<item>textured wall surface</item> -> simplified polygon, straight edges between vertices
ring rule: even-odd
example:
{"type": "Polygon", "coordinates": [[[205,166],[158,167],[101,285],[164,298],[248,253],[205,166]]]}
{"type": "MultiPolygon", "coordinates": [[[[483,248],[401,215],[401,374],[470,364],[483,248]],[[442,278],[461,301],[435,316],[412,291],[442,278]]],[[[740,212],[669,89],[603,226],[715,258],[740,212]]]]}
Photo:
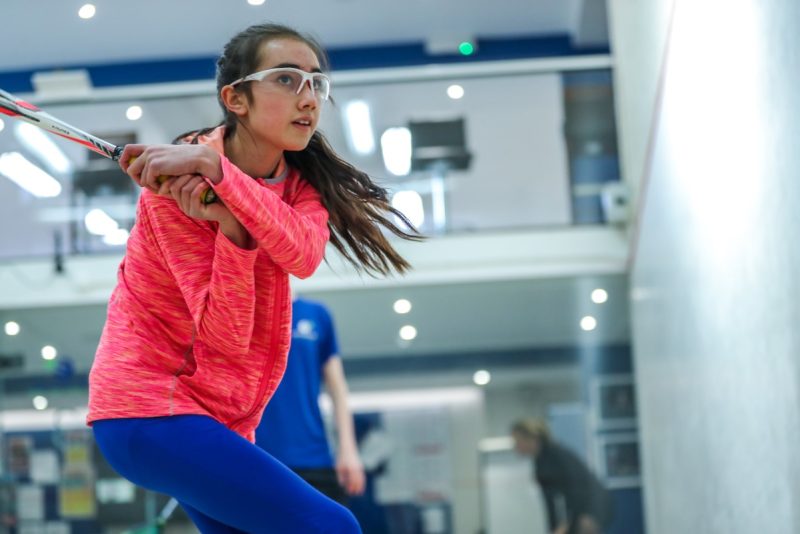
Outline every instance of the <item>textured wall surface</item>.
{"type": "Polygon", "coordinates": [[[800,258],[799,170],[800,110],[800,4],[796,0],[742,1],[677,0],[663,95],[657,119],[632,277],[634,344],[638,386],[648,531],[653,534],[696,533],[800,533],[800,474],[798,396],[800,373],[800,305],[798,301],[800,258]]]}

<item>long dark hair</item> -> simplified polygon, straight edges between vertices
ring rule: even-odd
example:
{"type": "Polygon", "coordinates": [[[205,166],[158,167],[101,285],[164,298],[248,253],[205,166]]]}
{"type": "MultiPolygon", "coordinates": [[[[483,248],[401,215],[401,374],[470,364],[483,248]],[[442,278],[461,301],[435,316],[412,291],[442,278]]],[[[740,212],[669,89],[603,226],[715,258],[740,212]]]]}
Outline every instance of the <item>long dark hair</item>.
{"type": "MultiPolygon", "coordinates": [[[[302,177],[319,192],[322,202],[329,214],[330,241],[343,256],[358,269],[373,274],[389,274],[393,269],[400,274],[406,272],[411,266],[391,245],[379,227],[385,228],[400,238],[419,241],[423,238],[404,214],[390,204],[387,190],[374,183],[369,176],[342,159],[335,153],[322,133],[316,130],[305,149],[298,151],[285,151],[286,162],[299,171],[302,177]],[[403,224],[395,224],[393,217],[397,218],[403,224]]],[[[255,71],[260,63],[259,51],[264,43],[276,39],[292,39],[307,44],[318,58],[322,71],[330,71],[328,57],[321,45],[313,38],[288,27],[276,24],[260,24],[249,27],[232,38],[224,48],[222,56],[218,59],[216,78],[218,100],[224,114],[222,122],[216,126],[182,134],[174,141],[197,143],[199,136],[207,134],[218,126],[225,126],[225,140],[235,134],[238,124],[238,117],[227,109],[221,99],[220,93],[223,87],[255,71]]],[[[249,99],[253,98],[250,83],[235,86],[249,99]]]]}

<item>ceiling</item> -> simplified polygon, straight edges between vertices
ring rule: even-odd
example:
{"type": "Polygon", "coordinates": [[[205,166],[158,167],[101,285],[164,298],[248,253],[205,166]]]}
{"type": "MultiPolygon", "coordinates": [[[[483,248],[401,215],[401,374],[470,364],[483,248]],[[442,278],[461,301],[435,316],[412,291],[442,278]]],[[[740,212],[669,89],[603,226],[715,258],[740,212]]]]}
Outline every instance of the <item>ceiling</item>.
{"type": "MultiPolygon", "coordinates": [[[[627,276],[621,275],[581,276],[414,286],[373,287],[354,290],[306,291],[301,296],[325,303],[331,311],[339,338],[341,354],[349,361],[391,358],[401,359],[457,356],[450,365],[459,368],[459,360],[471,355],[504,356],[548,349],[627,345],[629,336],[627,276]],[[401,297],[407,299],[413,304],[410,312],[401,316],[393,311],[393,302],[401,297]],[[413,325],[418,331],[416,339],[407,343],[399,339],[399,329],[405,325],[413,325]],[[586,314],[597,318],[597,329],[583,332],[579,322],[586,314]],[[592,290],[604,288],[608,294],[607,303],[595,304],[591,299],[592,290]]],[[[84,305],[77,307],[51,307],[0,311],[0,322],[15,321],[21,325],[20,335],[0,337],[0,355],[23,354],[28,372],[42,371],[46,365],[39,355],[43,345],[54,345],[61,355],[70,355],[78,369],[87,370],[91,364],[105,317],[105,305],[84,305]]]]}
{"type": "Polygon", "coordinates": [[[226,41],[238,31],[254,23],[269,21],[284,23],[316,36],[327,48],[347,48],[423,41],[451,37],[494,38],[558,34],[571,34],[577,43],[602,44],[607,38],[604,0],[337,0],[267,0],[262,6],[251,6],[244,0],[139,0],[135,2],[96,0],[97,14],[90,20],[79,19],[77,12],[83,1],[51,1],[44,4],[27,0],[2,0],[3,31],[0,35],[0,45],[5,52],[0,57],[0,72],[88,65],[217,55],[226,41]]]}

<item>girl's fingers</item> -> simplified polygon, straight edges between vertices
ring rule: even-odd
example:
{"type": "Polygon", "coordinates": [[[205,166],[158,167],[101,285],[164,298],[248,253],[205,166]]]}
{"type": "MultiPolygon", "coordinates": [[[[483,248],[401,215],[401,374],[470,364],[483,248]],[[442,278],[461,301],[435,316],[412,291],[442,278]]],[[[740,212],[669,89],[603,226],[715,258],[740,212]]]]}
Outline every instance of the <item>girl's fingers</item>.
{"type": "Polygon", "coordinates": [[[202,195],[204,191],[209,187],[202,178],[203,177],[198,177],[199,179],[197,183],[194,187],[192,191],[192,202],[197,204],[202,205],[202,195]]]}
{"type": "Polygon", "coordinates": [[[167,179],[165,182],[170,184],[169,189],[170,194],[177,200],[180,197],[183,185],[191,179],[191,175],[183,175],[176,177],[167,179]]]}
{"type": "Polygon", "coordinates": [[[124,148],[122,153],[118,161],[123,171],[127,173],[129,168],[134,164],[136,159],[144,152],[146,145],[132,144],[127,144],[124,148]]]}
{"type": "Polygon", "coordinates": [[[182,185],[181,190],[182,204],[188,209],[194,211],[194,203],[192,197],[193,190],[194,190],[199,179],[198,175],[187,175],[190,179],[188,180],[182,185]]]}
{"type": "Polygon", "coordinates": [[[176,180],[174,179],[169,179],[161,183],[156,193],[161,196],[172,196],[172,191],[173,185],[176,180]]]}

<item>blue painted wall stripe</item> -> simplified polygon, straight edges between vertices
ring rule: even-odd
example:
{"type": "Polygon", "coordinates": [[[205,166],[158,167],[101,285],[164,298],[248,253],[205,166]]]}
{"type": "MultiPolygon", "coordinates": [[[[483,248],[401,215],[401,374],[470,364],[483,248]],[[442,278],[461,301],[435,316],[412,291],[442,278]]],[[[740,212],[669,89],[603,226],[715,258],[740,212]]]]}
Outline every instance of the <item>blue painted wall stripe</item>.
{"type": "MultiPolygon", "coordinates": [[[[470,56],[452,55],[427,55],[423,43],[400,43],[381,46],[329,49],[332,71],[398,67],[431,64],[445,64],[547,57],[560,57],[591,54],[609,54],[609,47],[583,48],[574,48],[568,35],[552,35],[548,36],[524,36],[500,39],[478,39],[476,53],[470,56]]],[[[30,70],[0,72],[0,87],[12,93],[25,93],[33,91],[31,78],[35,71],[87,69],[95,87],[103,87],[205,80],[214,79],[216,57],[194,57],[168,60],[131,62],[114,64],[83,64],[57,65],[30,70]]]]}

